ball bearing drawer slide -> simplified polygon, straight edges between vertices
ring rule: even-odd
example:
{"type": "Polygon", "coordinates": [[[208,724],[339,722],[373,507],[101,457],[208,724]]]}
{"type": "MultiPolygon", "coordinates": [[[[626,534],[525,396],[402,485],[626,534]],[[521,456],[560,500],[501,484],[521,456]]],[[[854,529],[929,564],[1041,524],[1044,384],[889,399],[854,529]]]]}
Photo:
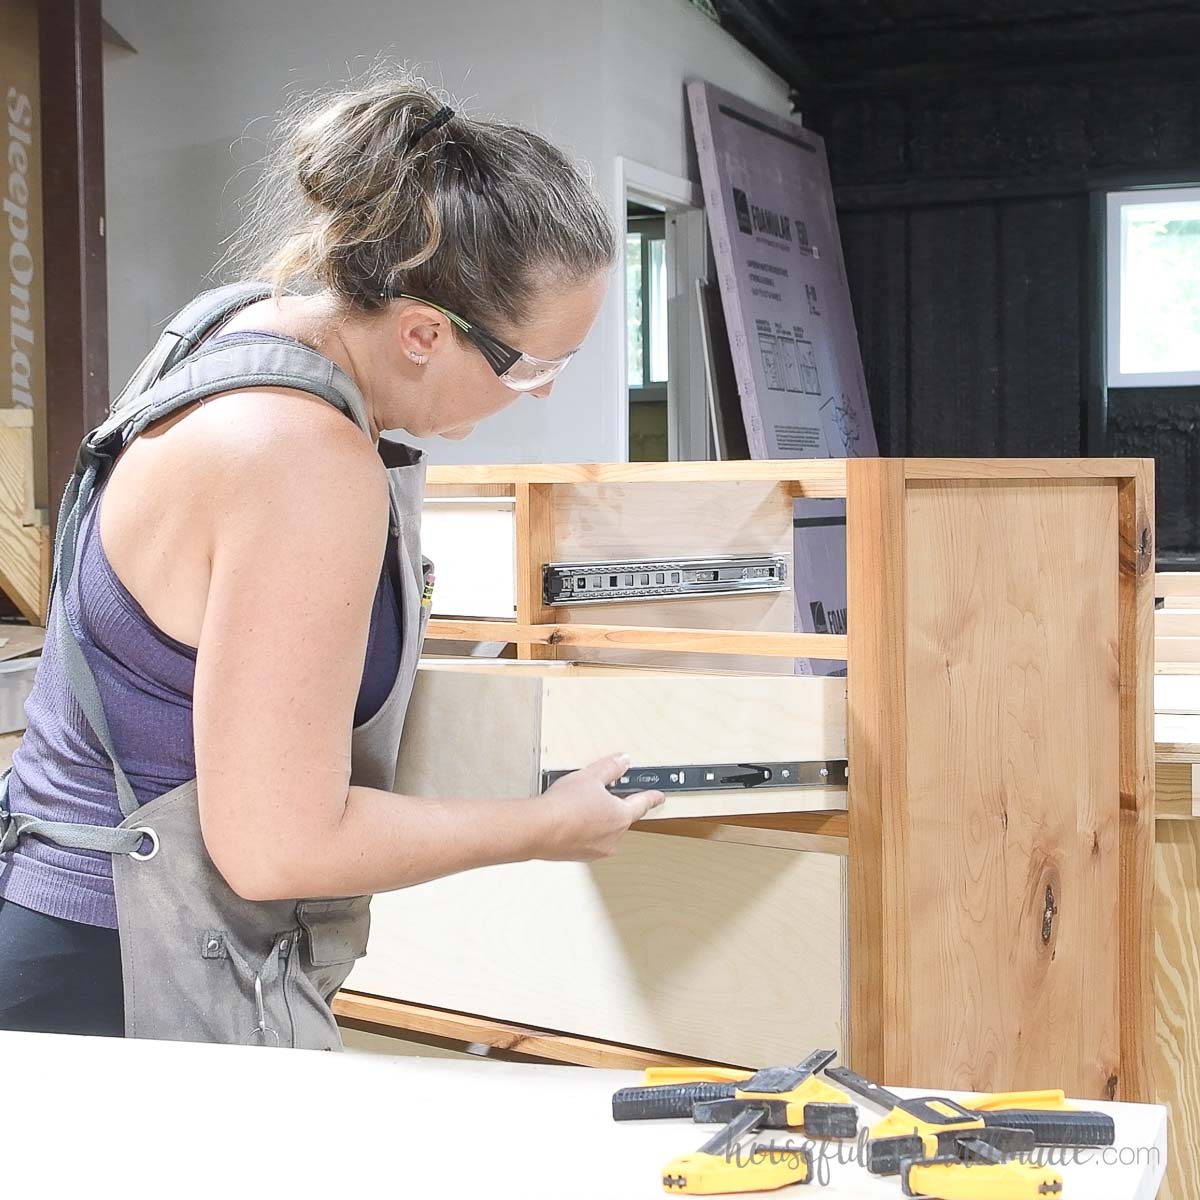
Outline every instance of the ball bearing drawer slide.
{"type": "MultiPolygon", "coordinates": [[[[844,760],[698,764],[633,767],[609,788],[620,796],[651,789],[668,793],[681,792],[726,791],[739,788],[778,788],[847,787],[848,765],[845,759],[844,760]]],[[[542,772],[543,790],[570,772],[566,770],[547,770],[542,772]]]]}
{"type": "Polygon", "coordinates": [[[543,602],[548,605],[559,605],[671,598],[681,598],[782,591],[787,580],[787,560],[782,555],[740,555],[736,556],[616,560],[546,564],[543,568],[543,602]]]}

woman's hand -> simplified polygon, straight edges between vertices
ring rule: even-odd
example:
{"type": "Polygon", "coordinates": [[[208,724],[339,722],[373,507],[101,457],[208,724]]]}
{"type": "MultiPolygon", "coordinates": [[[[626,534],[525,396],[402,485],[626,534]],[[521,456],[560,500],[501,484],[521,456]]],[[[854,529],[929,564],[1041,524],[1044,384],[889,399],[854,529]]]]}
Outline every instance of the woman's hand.
{"type": "Polygon", "coordinates": [[[537,857],[552,860],[588,861],[606,857],[614,853],[620,838],[632,824],[663,803],[665,795],[658,791],[644,791],[625,797],[614,795],[607,787],[623,775],[631,763],[626,755],[614,755],[597,761],[556,781],[537,801],[546,806],[550,832],[548,843],[537,857]]]}

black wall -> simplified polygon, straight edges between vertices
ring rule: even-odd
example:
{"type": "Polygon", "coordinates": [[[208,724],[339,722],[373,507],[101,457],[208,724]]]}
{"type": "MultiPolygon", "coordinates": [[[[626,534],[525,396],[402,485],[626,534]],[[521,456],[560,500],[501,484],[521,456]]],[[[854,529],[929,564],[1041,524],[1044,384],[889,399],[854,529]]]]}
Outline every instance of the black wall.
{"type": "Polygon", "coordinates": [[[811,97],[798,96],[806,124],[826,137],[868,386],[882,453],[892,455],[1068,456],[1092,454],[1151,456],[1157,460],[1159,562],[1200,555],[1200,389],[1103,390],[1103,205],[1098,201],[1105,189],[1158,182],[1200,183],[1200,72],[1193,65],[1144,62],[1086,70],[1049,64],[1023,72],[942,73],[857,88],[847,84],[811,97]]]}

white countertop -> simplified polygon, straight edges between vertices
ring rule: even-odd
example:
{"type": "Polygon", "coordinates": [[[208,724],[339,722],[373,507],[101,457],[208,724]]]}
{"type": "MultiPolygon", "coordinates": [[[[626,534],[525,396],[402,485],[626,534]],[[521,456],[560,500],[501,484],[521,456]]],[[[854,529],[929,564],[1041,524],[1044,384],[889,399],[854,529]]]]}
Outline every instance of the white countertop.
{"type": "MultiPolygon", "coordinates": [[[[236,1200],[244,1198],[433,1198],[513,1197],[522,1200],[634,1200],[663,1196],[661,1173],[668,1160],[699,1147],[715,1128],[676,1120],[617,1124],[611,1118],[611,1093],[641,1080],[640,1072],[352,1053],[276,1052],[253,1048],[0,1032],[1,1176],[4,1194],[25,1198],[94,1197],[236,1200]]],[[[1156,1195],[1166,1162],[1166,1111],[1161,1106],[1087,1103],[1114,1115],[1117,1133],[1116,1160],[1063,1165],[1063,1200],[1149,1200],[1156,1195]]],[[[901,1196],[898,1179],[870,1177],[858,1164],[832,1161],[829,1187],[773,1193],[854,1200],[901,1196]]],[[[868,1123],[882,1115],[864,1108],[868,1123]]]]}

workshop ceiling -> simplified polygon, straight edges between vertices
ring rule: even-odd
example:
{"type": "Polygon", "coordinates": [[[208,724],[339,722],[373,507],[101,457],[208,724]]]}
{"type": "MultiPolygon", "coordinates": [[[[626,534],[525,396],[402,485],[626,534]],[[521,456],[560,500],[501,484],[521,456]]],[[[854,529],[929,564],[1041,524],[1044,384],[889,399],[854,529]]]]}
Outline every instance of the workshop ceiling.
{"type": "Polygon", "coordinates": [[[1197,59],[1200,55],[1200,3],[1157,0],[929,0],[905,3],[900,0],[711,0],[723,26],[800,91],[887,86],[917,79],[1080,68],[1124,70],[1132,61],[1197,59]]]}

